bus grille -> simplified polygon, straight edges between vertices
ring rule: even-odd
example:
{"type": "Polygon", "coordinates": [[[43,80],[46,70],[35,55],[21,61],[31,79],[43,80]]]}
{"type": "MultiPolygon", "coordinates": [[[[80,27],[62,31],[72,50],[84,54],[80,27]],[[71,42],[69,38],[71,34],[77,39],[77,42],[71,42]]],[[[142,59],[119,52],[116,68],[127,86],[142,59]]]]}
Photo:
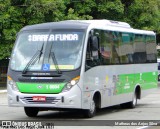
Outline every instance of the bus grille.
{"type": "Polygon", "coordinates": [[[30,82],[37,83],[45,82],[50,83],[60,83],[65,81],[65,79],[37,79],[23,78],[19,78],[18,80],[21,82],[27,82],[32,83],[30,82]]]}
{"type": "Polygon", "coordinates": [[[46,97],[46,101],[42,102],[44,101],[40,102],[42,101],[35,101],[31,98],[33,97],[24,97],[19,99],[23,100],[22,101],[28,104],[55,104],[62,99],[58,99],[55,97],[46,97]]]}

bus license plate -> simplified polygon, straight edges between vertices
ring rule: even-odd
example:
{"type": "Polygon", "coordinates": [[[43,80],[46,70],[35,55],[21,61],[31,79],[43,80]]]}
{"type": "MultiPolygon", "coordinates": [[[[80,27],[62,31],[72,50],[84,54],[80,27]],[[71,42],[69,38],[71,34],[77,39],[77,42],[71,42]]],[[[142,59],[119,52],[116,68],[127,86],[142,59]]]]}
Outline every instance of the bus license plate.
{"type": "Polygon", "coordinates": [[[32,97],[33,101],[38,101],[45,102],[46,100],[46,96],[34,96],[32,97]]]}

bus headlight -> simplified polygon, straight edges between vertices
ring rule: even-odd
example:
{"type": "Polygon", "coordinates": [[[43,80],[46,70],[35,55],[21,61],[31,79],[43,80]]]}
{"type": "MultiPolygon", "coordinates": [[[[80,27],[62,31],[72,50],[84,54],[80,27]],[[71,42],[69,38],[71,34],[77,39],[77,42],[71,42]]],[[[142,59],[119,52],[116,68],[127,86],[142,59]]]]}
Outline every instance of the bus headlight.
{"type": "Polygon", "coordinates": [[[76,76],[78,77],[72,79],[69,83],[67,83],[63,90],[63,92],[68,91],[76,84],[77,84],[80,78],[80,76],[76,76]]]}
{"type": "Polygon", "coordinates": [[[18,91],[19,91],[15,82],[15,80],[14,82],[10,76],[8,76],[7,79],[7,85],[13,89],[11,90],[18,91]]]}

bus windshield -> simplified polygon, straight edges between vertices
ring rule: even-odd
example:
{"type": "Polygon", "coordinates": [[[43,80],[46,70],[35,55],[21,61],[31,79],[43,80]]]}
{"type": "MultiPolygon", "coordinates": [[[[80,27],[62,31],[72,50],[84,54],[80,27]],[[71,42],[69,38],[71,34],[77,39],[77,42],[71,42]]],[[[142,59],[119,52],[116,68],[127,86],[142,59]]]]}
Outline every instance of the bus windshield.
{"type": "Polygon", "coordinates": [[[48,30],[43,30],[39,31],[25,31],[20,33],[16,41],[16,42],[12,55],[10,66],[12,70],[21,71],[23,71],[26,67],[28,65],[27,71],[54,71],[58,68],[58,69],[63,71],[64,70],[73,70],[79,68],[81,63],[82,49],[83,45],[84,31],[82,30],[58,30],[54,31],[48,30]],[[37,53],[39,51],[40,53],[36,59],[36,60],[31,61],[37,53]],[[54,60],[52,55],[54,53],[54,60]]]}

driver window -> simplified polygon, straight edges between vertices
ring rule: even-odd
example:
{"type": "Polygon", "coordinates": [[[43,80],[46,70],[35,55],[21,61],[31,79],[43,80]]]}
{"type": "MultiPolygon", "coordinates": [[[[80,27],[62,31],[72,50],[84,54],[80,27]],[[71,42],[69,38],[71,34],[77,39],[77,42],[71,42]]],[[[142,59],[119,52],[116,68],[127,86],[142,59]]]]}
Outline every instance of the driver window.
{"type": "Polygon", "coordinates": [[[98,49],[96,50],[94,46],[95,41],[94,43],[93,38],[93,37],[96,38],[97,37],[98,39],[98,36],[97,35],[93,33],[93,30],[90,34],[89,38],[88,39],[87,49],[86,56],[86,70],[87,70],[93,67],[100,65],[99,56],[99,42],[98,45],[98,49]],[[92,33],[94,34],[91,34],[92,33]]]}

